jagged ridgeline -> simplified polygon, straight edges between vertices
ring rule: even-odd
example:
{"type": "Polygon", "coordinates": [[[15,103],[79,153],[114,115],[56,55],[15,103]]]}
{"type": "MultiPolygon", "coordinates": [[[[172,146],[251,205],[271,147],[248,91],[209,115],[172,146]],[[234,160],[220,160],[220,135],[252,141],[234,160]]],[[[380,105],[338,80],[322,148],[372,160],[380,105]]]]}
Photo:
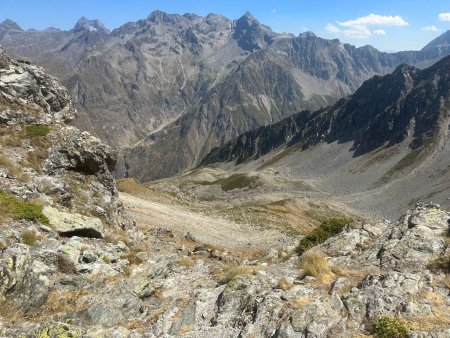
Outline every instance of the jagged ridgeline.
{"type": "Polygon", "coordinates": [[[282,146],[287,147],[297,146],[299,151],[308,149],[322,142],[332,143],[336,141],[340,143],[351,142],[354,157],[361,156],[382,147],[391,147],[409,138],[408,148],[413,152],[419,149],[430,148],[439,143],[439,137],[447,132],[450,107],[450,57],[445,57],[434,65],[422,71],[411,66],[401,65],[391,74],[384,76],[376,76],[366,82],[352,95],[339,101],[333,106],[313,112],[303,111],[295,114],[277,123],[246,132],[222,146],[214,148],[203,160],[203,164],[234,161],[238,164],[258,158],[282,146]]]}
{"type": "Polygon", "coordinates": [[[14,22],[6,21],[0,25],[0,42],[13,55],[27,57],[58,77],[68,89],[82,117],[73,122],[82,129],[91,131],[120,151],[115,174],[121,177],[128,176],[146,180],[170,176],[192,168],[214,147],[219,146],[246,131],[273,123],[302,110],[313,111],[333,104],[352,93],[366,80],[375,75],[387,74],[403,63],[421,67],[429,66],[450,52],[448,31],[419,51],[383,53],[370,46],[358,48],[335,40],[322,39],[309,32],[298,35],[276,33],[247,13],[237,20],[231,20],[220,15],[210,14],[204,17],[193,14],[175,15],[157,11],[142,20],[128,23],[110,32],[98,21],[81,18],[71,31],[63,31],[52,28],[42,31],[24,31],[14,22]]]}
{"type": "Polygon", "coordinates": [[[416,200],[434,200],[448,207],[449,167],[450,84],[450,57],[446,57],[430,67],[423,70],[402,64],[391,74],[373,77],[362,84],[355,93],[331,106],[314,112],[304,111],[295,114],[277,123],[246,132],[221,146],[213,149],[203,160],[202,165],[213,165],[243,172],[272,168],[286,177],[304,180],[311,183],[323,192],[329,193],[335,199],[375,217],[397,217],[406,211],[416,200]]]}

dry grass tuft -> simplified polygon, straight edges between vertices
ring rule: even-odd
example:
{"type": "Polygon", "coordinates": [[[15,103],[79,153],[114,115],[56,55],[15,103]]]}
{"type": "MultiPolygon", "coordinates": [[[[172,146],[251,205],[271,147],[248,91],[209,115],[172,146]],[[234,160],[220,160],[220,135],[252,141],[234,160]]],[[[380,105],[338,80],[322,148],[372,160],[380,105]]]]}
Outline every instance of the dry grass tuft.
{"type": "Polygon", "coordinates": [[[27,154],[26,160],[23,164],[28,166],[34,169],[37,173],[42,174],[42,162],[47,158],[48,154],[48,149],[51,144],[51,140],[44,136],[33,137],[30,141],[30,143],[33,147],[33,151],[29,151],[27,154]]]}
{"type": "Polygon", "coordinates": [[[194,262],[191,258],[184,256],[185,257],[181,257],[178,261],[178,265],[184,267],[190,267],[194,265],[194,262]]]}
{"type": "Polygon", "coordinates": [[[144,251],[140,248],[132,248],[125,254],[120,257],[123,259],[127,259],[131,267],[132,266],[136,266],[142,263],[142,260],[136,255],[140,252],[142,252],[144,251]]]}
{"type": "Polygon", "coordinates": [[[307,305],[313,302],[312,301],[310,298],[302,297],[301,297],[290,301],[288,303],[289,306],[294,309],[298,309],[302,308],[307,305]]]}
{"type": "Polygon", "coordinates": [[[278,281],[277,288],[285,291],[291,289],[294,285],[293,283],[288,280],[284,277],[278,281]]]}
{"type": "Polygon", "coordinates": [[[59,271],[66,274],[70,274],[74,272],[75,268],[75,264],[70,259],[67,255],[61,253],[57,255],[57,264],[59,271]]]}
{"type": "Polygon", "coordinates": [[[106,243],[116,244],[121,241],[122,242],[126,244],[128,246],[130,241],[129,238],[123,230],[116,229],[115,232],[110,232],[106,233],[103,239],[106,243]]]}
{"type": "Polygon", "coordinates": [[[192,331],[194,329],[190,326],[188,325],[183,325],[183,327],[182,325],[178,331],[178,335],[181,335],[192,331]]]}
{"type": "Polygon", "coordinates": [[[305,276],[311,276],[316,278],[318,282],[325,284],[329,284],[331,282],[335,275],[332,271],[328,262],[326,258],[322,253],[318,252],[311,251],[304,254],[301,258],[299,262],[299,267],[304,270],[305,276]]]}
{"type": "Polygon", "coordinates": [[[23,316],[22,315],[22,311],[15,306],[15,302],[14,302],[10,300],[3,300],[5,301],[0,301],[0,317],[10,322],[16,322],[20,320],[22,320],[23,316]]]}
{"type": "Polygon", "coordinates": [[[218,279],[220,284],[227,284],[240,275],[255,275],[259,269],[260,271],[262,267],[256,266],[249,266],[241,265],[229,264],[224,267],[222,273],[219,274],[218,279]]]}
{"type": "Polygon", "coordinates": [[[2,166],[6,168],[9,174],[16,178],[19,181],[24,183],[29,182],[30,178],[28,174],[24,172],[23,171],[20,167],[16,165],[8,158],[4,155],[0,153],[0,166],[2,166]]]}
{"type": "Polygon", "coordinates": [[[33,246],[37,241],[37,235],[35,230],[30,230],[26,229],[21,232],[21,238],[23,243],[29,246],[33,246]]]}
{"type": "Polygon", "coordinates": [[[47,299],[45,303],[41,306],[43,316],[55,315],[59,314],[68,313],[79,311],[87,307],[87,303],[83,299],[84,295],[85,296],[89,294],[84,290],[69,291],[65,290],[57,290],[49,294],[47,299]]]}

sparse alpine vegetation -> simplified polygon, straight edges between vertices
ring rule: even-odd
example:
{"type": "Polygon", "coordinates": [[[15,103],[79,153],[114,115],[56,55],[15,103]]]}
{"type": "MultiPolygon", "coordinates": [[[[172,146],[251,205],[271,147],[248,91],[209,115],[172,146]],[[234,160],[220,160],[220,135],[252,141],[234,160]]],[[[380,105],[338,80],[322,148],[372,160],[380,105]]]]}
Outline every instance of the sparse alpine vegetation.
{"type": "Polygon", "coordinates": [[[401,319],[397,317],[391,317],[385,316],[377,319],[374,324],[373,331],[374,335],[378,338],[409,338],[409,331],[405,322],[401,319]]]}
{"type": "Polygon", "coordinates": [[[37,124],[35,125],[30,125],[26,126],[26,135],[31,138],[38,137],[42,137],[47,136],[48,132],[49,134],[50,129],[48,125],[43,125],[37,124]]]}
{"type": "Polygon", "coordinates": [[[301,255],[311,248],[320,244],[321,244],[330,238],[340,233],[345,226],[349,224],[353,221],[351,218],[343,217],[336,218],[331,218],[324,221],[316,228],[312,232],[301,239],[299,244],[296,249],[297,254],[301,255]]]}
{"type": "Polygon", "coordinates": [[[38,222],[49,225],[49,221],[47,217],[42,213],[42,206],[36,203],[24,201],[17,197],[0,189],[0,208],[3,217],[8,217],[19,220],[22,219],[38,222]]]}

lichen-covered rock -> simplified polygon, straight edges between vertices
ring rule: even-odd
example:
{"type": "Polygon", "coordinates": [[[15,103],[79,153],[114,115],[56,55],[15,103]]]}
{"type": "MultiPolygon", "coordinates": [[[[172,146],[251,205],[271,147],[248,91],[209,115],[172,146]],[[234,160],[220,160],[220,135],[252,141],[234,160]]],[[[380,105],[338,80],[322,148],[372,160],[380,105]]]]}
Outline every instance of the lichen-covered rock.
{"type": "Polygon", "coordinates": [[[49,206],[43,207],[43,213],[49,220],[51,226],[62,236],[70,237],[73,236],[97,238],[102,238],[104,235],[104,226],[99,218],[85,216],[80,214],[74,213],[64,212],[49,206]]]}
{"type": "Polygon", "coordinates": [[[377,265],[382,268],[406,272],[421,272],[426,268],[430,261],[440,256],[445,250],[447,246],[445,242],[444,236],[448,228],[450,217],[450,213],[441,209],[437,206],[432,204],[426,205],[419,205],[414,209],[410,211],[398,221],[392,224],[365,253],[361,255],[358,259],[361,263],[377,265]]]}
{"type": "Polygon", "coordinates": [[[15,302],[9,302],[10,306],[9,311],[13,312],[16,311],[23,314],[28,313],[37,309],[44,303],[47,297],[49,289],[49,280],[43,276],[41,276],[33,271],[33,259],[30,253],[28,246],[21,244],[16,244],[7,248],[0,259],[0,301],[3,302],[13,298],[15,302]]]}

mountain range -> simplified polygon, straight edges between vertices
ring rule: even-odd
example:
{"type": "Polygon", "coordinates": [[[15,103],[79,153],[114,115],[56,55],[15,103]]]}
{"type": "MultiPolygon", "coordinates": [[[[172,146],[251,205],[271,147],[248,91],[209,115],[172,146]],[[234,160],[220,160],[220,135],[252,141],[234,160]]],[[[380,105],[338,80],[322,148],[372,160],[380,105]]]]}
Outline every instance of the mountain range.
{"type": "Polygon", "coordinates": [[[205,157],[203,164],[229,163],[241,170],[261,170],[269,166],[288,176],[311,181],[322,191],[350,200],[349,204],[360,210],[380,216],[392,213],[397,215],[417,200],[431,199],[448,206],[449,173],[450,83],[450,55],[428,68],[422,70],[403,64],[392,73],[384,76],[376,76],[364,82],[354,94],[338,101],[335,105],[313,112],[302,111],[271,125],[246,132],[222,146],[215,148],[205,157]]]}
{"type": "Polygon", "coordinates": [[[143,20],[128,23],[110,32],[98,21],[81,18],[71,31],[63,31],[52,28],[41,31],[32,30],[24,31],[13,21],[7,20],[0,25],[0,43],[11,55],[29,58],[58,77],[68,89],[78,109],[80,117],[75,124],[82,129],[92,132],[118,150],[119,157],[116,175],[120,177],[136,177],[144,181],[173,175],[195,167],[209,151],[246,131],[273,123],[302,110],[313,111],[333,104],[352,93],[366,80],[374,76],[387,74],[403,63],[421,67],[429,66],[450,52],[450,33],[446,32],[419,51],[388,53],[381,52],[370,46],[357,48],[339,41],[323,39],[309,32],[298,35],[276,33],[258,21],[248,12],[235,21],[214,13],[203,17],[192,14],[177,15],[156,11],[143,20]]]}

